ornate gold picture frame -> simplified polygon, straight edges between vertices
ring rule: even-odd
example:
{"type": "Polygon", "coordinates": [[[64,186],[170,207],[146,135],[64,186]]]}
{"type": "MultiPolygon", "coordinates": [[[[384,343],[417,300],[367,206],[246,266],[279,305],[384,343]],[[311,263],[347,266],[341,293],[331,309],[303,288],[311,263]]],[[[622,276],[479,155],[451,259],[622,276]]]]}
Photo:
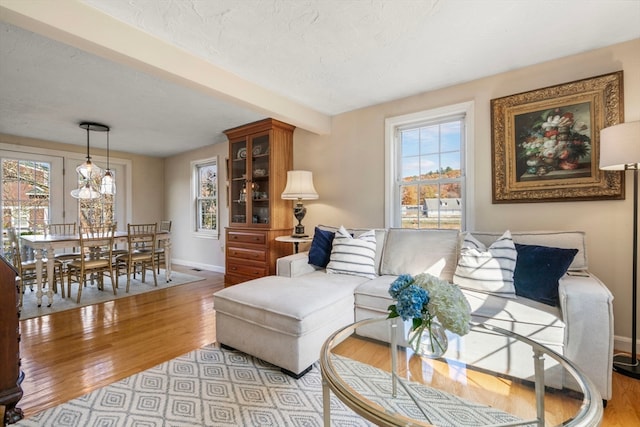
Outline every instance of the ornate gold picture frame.
{"type": "Polygon", "coordinates": [[[624,199],[624,174],[619,171],[603,171],[599,169],[599,135],[601,129],[623,122],[623,71],[613,73],[491,100],[492,140],[493,203],[542,202],[615,199],[624,199]]]}

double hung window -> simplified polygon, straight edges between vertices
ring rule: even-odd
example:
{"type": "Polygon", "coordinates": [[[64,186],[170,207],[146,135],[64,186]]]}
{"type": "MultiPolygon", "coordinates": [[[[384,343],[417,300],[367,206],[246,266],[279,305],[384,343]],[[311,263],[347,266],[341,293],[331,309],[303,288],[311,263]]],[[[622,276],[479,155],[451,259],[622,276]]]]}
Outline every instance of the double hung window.
{"type": "Polygon", "coordinates": [[[386,198],[388,226],[405,228],[426,229],[455,229],[464,230],[467,224],[468,214],[467,202],[469,193],[467,180],[468,138],[467,126],[471,109],[469,103],[461,105],[394,118],[387,120],[387,186],[386,198]]]}
{"type": "Polygon", "coordinates": [[[217,158],[212,158],[196,161],[192,163],[193,173],[193,183],[195,204],[195,231],[204,235],[217,236],[218,230],[218,179],[217,158]]]}

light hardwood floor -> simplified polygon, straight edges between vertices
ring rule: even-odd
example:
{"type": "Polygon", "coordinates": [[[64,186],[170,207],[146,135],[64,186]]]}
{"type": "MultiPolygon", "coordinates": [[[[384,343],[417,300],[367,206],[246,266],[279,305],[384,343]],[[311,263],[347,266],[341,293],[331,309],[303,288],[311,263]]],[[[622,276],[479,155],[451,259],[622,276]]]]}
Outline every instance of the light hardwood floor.
{"type": "Polygon", "coordinates": [[[22,385],[24,395],[18,406],[22,408],[26,417],[42,410],[83,395],[93,390],[154,366],[215,341],[215,318],[213,308],[213,293],[223,287],[223,274],[204,271],[197,272],[180,266],[174,266],[174,270],[205,277],[206,280],[177,286],[96,305],[79,308],[21,321],[21,358],[25,379],[22,385]]]}
{"type": "MultiPolygon", "coordinates": [[[[26,417],[166,361],[215,341],[215,318],[212,293],[223,287],[223,275],[207,271],[195,272],[188,268],[174,265],[174,270],[206,277],[203,281],[187,284],[97,305],[21,321],[22,342],[21,346],[22,366],[25,376],[23,384],[24,396],[18,406],[22,408],[26,417]]],[[[619,427],[640,426],[640,382],[613,373],[614,396],[607,406],[602,426],[619,427]]]]}

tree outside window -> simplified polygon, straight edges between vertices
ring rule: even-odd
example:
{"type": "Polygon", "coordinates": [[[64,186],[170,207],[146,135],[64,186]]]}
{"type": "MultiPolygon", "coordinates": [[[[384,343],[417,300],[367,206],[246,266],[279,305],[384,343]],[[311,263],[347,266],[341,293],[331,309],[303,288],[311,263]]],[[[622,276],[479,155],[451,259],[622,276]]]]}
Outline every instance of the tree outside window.
{"type": "Polygon", "coordinates": [[[45,162],[15,160],[9,159],[2,159],[2,192],[3,228],[17,227],[22,232],[31,232],[43,230],[46,224],[50,203],[50,164],[45,162]]]}
{"type": "MultiPolygon", "coordinates": [[[[10,228],[16,228],[19,234],[29,234],[43,231],[49,218],[50,200],[50,175],[51,167],[50,163],[44,162],[7,159],[2,159],[1,167],[2,183],[2,229],[4,233],[10,228]]],[[[4,243],[8,243],[7,239],[3,239],[4,243]]],[[[3,248],[4,253],[7,248],[3,248]]]]}

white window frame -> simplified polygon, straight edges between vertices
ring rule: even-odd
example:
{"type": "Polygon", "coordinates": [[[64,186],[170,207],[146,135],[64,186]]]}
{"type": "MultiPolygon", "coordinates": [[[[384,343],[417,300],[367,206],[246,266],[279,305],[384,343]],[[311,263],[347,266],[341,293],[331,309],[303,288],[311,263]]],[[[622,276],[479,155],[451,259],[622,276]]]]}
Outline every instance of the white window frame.
{"type": "Polygon", "coordinates": [[[473,131],[474,125],[474,102],[470,101],[452,105],[385,119],[385,227],[401,227],[400,157],[400,149],[398,137],[400,129],[409,126],[431,121],[440,120],[450,116],[459,115],[464,115],[464,145],[461,149],[461,162],[463,210],[461,220],[461,230],[473,230],[475,226],[474,209],[475,192],[474,187],[473,171],[474,147],[473,131]]]}
{"type": "Polygon", "coordinates": [[[191,181],[192,195],[191,211],[192,225],[192,229],[197,237],[218,239],[220,227],[220,206],[219,202],[220,184],[220,172],[218,156],[191,161],[192,177],[191,181]],[[208,166],[215,165],[217,170],[217,183],[215,196],[207,199],[214,199],[217,207],[216,214],[216,228],[212,230],[208,229],[204,229],[200,227],[200,214],[199,203],[201,200],[198,189],[199,183],[199,171],[201,167],[208,166]]]}

